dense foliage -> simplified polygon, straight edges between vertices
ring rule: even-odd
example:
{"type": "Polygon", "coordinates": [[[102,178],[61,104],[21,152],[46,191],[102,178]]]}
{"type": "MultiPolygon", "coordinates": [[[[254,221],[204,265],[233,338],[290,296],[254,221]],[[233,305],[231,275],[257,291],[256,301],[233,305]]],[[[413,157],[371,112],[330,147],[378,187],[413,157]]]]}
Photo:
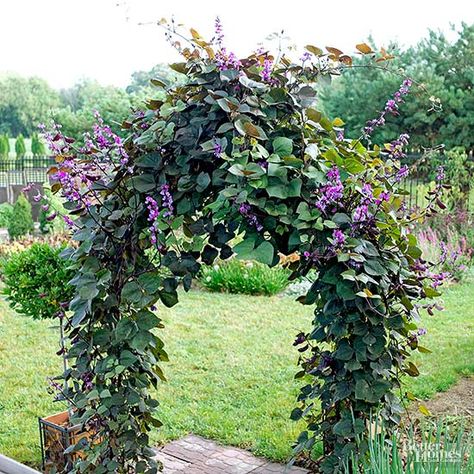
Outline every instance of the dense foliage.
{"type": "Polygon", "coordinates": [[[0,227],[3,228],[7,228],[12,217],[13,213],[13,207],[11,204],[7,203],[4,203],[0,204],[0,227]]]}
{"type": "Polygon", "coordinates": [[[7,158],[10,150],[9,140],[7,135],[1,133],[0,138],[0,158],[4,158],[3,159],[7,158]]]}
{"type": "MultiPolygon", "coordinates": [[[[393,71],[403,70],[406,74],[423,84],[429,94],[414,94],[409,102],[403,105],[400,115],[392,118],[385,128],[379,130],[374,136],[376,143],[383,143],[389,140],[397,130],[410,130],[412,146],[434,146],[445,144],[447,148],[461,146],[469,150],[474,149],[474,139],[471,131],[474,126],[474,97],[472,93],[474,82],[474,25],[463,24],[453,42],[442,33],[431,31],[429,36],[418,44],[405,50],[394,44],[390,48],[396,56],[388,68],[393,71]]],[[[322,105],[329,115],[337,114],[342,110],[347,112],[344,117],[346,122],[346,136],[357,139],[365,123],[384,102],[386,91],[395,88],[399,79],[396,74],[379,70],[356,67],[345,71],[339,79],[335,80],[333,86],[325,89],[322,95],[322,105]]],[[[363,58],[354,61],[358,67],[367,61],[363,58]]]]}
{"type": "Polygon", "coordinates": [[[16,157],[19,158],[23,158],[26,152],[26,147],[24,138],[22,134],[19,134],[15,142],[15,149],[16,157]]]}
{"type": "Polygon", "coordinates": [[[32,208],[30,203],[23,193],[19,195],[19,196],[13,207],[11,218],[8,223],[8,233],[11,239],[16,239],[25,236],[34,230],[34,224],[32,216],[32,208]]]}
{"type": "Polygon", "coordinates": [[[18,312],[34,318],[53,318],[60,311],[62,302],[67,301],[71,298],[73,291],[72,287],[67,283],[73,275],[66,261],[60,257],[61,248],[52,247],[46,243],[34,243],[30,248],[11,254],[2,268],[2,279],[5,286],[3,291],[12,307],[18,312]]]}
{"type": "Polygon", "coordinates": [[[236,259],[232,259],[221,263],[217,263],[212,266],[204,266],[201,271],[200,277],[200,281],[203,286],[212,291],[256,295],[266,295],[271,296],[279,293],[286,288],[289,282],[289,271],[280,266],[272,267],[256,262],[244,262],[236,259]]]}
{"type": "MultiPolygon", "coordinates": [[[[388,427],[398,422],[401,408],[396,396],[403,373],[416,376],[419,370],[408,358],[411,350],[419,349],[417,326],[422,299],[436,296],[443,275],[432,273],[409,230],[411,222],[420,218],[406,210],[399,184],[408,171],[398,163],[407,139],[403,133],[384,149],[368,147],[369,131],[362,140],[347,140],[341,135],[342,119],[331,120],[315,108],[316,87],[353,60],[335,48],[320,49],[311,45],[298,63],[261,51],[241,60],[223,46],[221,26],[218,22],[213,46],[193,31],[186,48],[169,36],[186,60],[171,67],[188,78],[183,86],[156,80],[162,99],[149,101],[147,110],[137,111],[123,125],[131,133],[124,143],[97,115],[97,125],[79,150],[57,125],[46,137],[59,162],[55,177],[76,220],[67,219],[79,248],[68,253],[74,262],[76,291],[69,308],[67,329],[71,345],[68,356],[72,368],[65,373],[76,412],[73,421],[98,434],[90,445],[83,447],[88,458],[76,462],[75,472],[157,472],[148,447],[151,426],[161,426],[155,415],[158,404],[148,390],[164,378],[160,362],[168,360],[157,328],[163,327],[153,308],[158,301],[168,306],[177,304],[179,284],[187,291],[203,265],[234,255],[273,266],[280,262],[279,253],[300,255],[290,264],[293,279],[316,270],[318,277],[300,301],[314,308],[313,328],[307,334],[299,334],[295,342],[301,355],[299,376],[304,380],[292,418],[305,420],[307,426],[296,441],[295,452],[309,451],[321,436],[324,442],[323,470],[334,474],[353,451],[365,453],[368,415],[378,409],[388,427]]],[[[380,126],[383,117],[395,112],[412,85],[406,79],[370,127],[380,126]]],[[[433,193],[430,210],[438,202],[433,193]]],[[[388,60],[384,52],[376,59],[388,60]]],[[[357,45],[363,53],[368,45],[357,45]]]]}

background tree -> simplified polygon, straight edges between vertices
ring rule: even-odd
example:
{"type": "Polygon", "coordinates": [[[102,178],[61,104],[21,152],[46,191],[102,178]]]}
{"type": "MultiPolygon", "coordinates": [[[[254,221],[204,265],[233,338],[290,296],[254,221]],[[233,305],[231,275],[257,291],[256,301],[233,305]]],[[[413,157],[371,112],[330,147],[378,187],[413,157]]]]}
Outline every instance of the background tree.
{"type": "Polygon", "coordinates": [[[21,134],[28,137],[37,129],[38,123],[43,122],[50,116],[52,110],[60,105],[59,94],[53,89],[48,84],[45,80],[35,77],[25,78],[15,75],[0,76],[0,132],[6,132],[14,136],[21,134]]]}
{"type": "MultiPolygon", "coordinates": [[[[414,94],[411,100],[401,106],[399,115],[392,118],[384,129],[379,129],[372,138],[377,143],[384,143],[393,139],[397,129],[411,129],[410,145],[428,147],[444,143],[448,149],[459,145],[467,149],[474,148],[474,136],[470,131],[474,126],[474,25],[463,24],[456,39],[452,42],[442,33],[431,31],[426,39],[414,46],[404,50],[394,43],[389,47],[396,57],[387,67],[393,71],[403,71],[425,87],[429,94],[419,92],[414,94]],[[440,100],[443,113],[438,113],[430,104],[430,95],[440,100]]],[[[384,90],[393,89],[398,81],[396,74],[361,67],[367,62],[361,57],[354,62],[355,67],[346,69],[340,78],[335,78],[332,87],[323,88],[320,99],[320,105],[331,117],[345,110],[346,136],[355,138],[359,136],[364,125],[384,103],[384,90]]]]}

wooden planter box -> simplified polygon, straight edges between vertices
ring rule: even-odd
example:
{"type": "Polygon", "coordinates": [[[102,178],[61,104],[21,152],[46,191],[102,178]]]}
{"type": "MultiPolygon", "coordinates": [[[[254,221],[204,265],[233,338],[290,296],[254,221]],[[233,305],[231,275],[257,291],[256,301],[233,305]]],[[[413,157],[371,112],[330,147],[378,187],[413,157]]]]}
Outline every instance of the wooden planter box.
{"type": "Polygon", "coordinates": [[[71,446],[75,445],[79,440],[85,437],[90,438],[91,434],[81,430],[79,425],[71,426],[69,420],[69,415],[68,410],[45,418],[39,418],[39,425],[42,454],[43,469],[45,473],[54,472],[61,472],[67,468],[71,468],[74,461],[84,456],[81,452],[77,452],[65,455],[64,451],[71,446]]]}

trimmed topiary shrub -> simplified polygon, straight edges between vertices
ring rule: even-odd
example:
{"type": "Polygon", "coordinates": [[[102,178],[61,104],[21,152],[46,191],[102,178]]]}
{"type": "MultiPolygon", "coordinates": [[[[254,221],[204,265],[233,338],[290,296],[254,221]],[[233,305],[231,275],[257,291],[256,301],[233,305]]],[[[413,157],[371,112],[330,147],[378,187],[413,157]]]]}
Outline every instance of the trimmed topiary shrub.
{"type": "Polygon", "coordinates": [[[8,157],[9,151],[9,143],[8,136],[6,135],[0,135],[0,158],[5,159],[9,158],[8,157]]]}
{"type": "Polygon", "coordinates": [[[15,143],[15,147],[16,157],[19,158],[23,158],[26,153],[26,147],[23,135],[21,133],[17,138],[15,143]]]}
{"type": "Polygon", "coordinates": [[[46,153],[44,144],[39,138],[38,134],[34,133],[32,136],[31,147],[31,151],[34,156],[44,156],[46,153]]]}
{"type": "Polygon", "coordinates": [[[254,295],[266,295],[271,296],[277,294],[282,291],[287,287],[289,282],[288,278],[291,272],[280,266],[272,267],[256,262],[249,261],[245,262],[236,259],[232,259],[215,265],[203,267],[200,278],[200,282],[210,291],[236,293],[254,295]]]}
{"type": "Polygon", "coordinates": [[[3,279],[5,286],[4,292],[12,308],[18,312],[36,318],[53,318],[61,308],[61,302],[69,301],[73,293],[72,288],[68,283],[72,276],[72,271],[68,269],[68,262],[60,257],[60,252],[64,247],[52,247],[45,243],[34,243],[31,247],[23,251],[12,254],[6,262],[3,268],[3,279]]]}
{"type": "Polygon", "coordinates": [[[8,232],[11,239],[15,239],[24,236],[33,231],[34,227],[34,222],[33,222],[31,205],[26,197],[22,194],[20,194],[13,208],[12,216],[8,224],[8,232]]]}

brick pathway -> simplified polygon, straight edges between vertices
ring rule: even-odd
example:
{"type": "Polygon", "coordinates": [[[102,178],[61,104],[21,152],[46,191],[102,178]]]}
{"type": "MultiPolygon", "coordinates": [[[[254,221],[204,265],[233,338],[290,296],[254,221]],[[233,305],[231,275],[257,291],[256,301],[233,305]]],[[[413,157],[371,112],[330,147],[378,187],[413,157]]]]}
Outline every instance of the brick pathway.
{"type": "Polygon", "coordinates": [[[162,462],[164,466],[163,474],[308,474],[307,470],[297,467],[288,468],[284,465],[270,462],[262,458],[255,457],[247,451],[237,448],[221,446],[214,442],[195,435],[189,435],[181,439],[170,443],[158,449],[156,459],[162,462]]]}

